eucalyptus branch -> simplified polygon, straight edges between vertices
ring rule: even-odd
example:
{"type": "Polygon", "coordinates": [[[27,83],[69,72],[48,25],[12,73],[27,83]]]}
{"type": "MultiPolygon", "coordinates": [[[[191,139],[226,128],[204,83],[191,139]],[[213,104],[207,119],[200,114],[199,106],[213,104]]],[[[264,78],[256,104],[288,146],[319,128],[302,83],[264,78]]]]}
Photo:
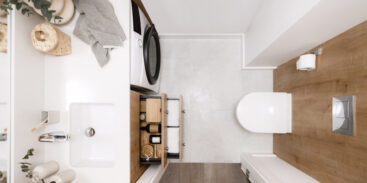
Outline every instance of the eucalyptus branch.
{"type": "MultiPolygon", "coordinates": [[[[28,1],[28,3],[33,3],[35,9],[39,9],[42,14],[49,22],[52,20],[53,14],[55,11],[49,9],[51,5],[51,2],[48,0],[3,0],[2,4],[0,4],[0,9],[8,13],[13,10],[13,6],[14,7],[24,15],[30,16],[28,15],[32,14],[31,7],[25,2],[23,1],[28,1]]],[[[62,17],[58,16],[54,16],[54,21],[61,21],[62,17]]]]}
{"type": "MultiPolygon", "coordinates": [[[[33,164],[26,162],[22,162],[18,163],[20,164],[21,171],[25,173],[26,178],[30,178],[30,180],[33,176],[32,171],[30,167],[33,164]]],[[[32,148],[28,150],[26,154],[22,159],[24,160],[28,160],[30,157],[34,155],[34,153],[33,155],[34,149],[32,148]]]]}

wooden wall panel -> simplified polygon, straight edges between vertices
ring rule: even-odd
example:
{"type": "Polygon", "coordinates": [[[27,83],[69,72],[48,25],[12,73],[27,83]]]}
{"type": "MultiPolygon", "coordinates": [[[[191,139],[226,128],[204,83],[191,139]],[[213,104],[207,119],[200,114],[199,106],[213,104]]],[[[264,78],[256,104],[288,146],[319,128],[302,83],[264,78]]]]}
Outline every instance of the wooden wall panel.
{"type": "Polygon", "coordinates": [[[298,58],[292,60],[282,65],[274,71],[274,91],[279,92],[287,92],[292,93],[293,117],[292,134],[279,135],[279,134],[274,135],[274,151],[278,156],[322,182],[331,183],[342,183],[349,182],[358,183],[367,182],[367,22],[365,22],[336,37],[321,45],[323,52],[317,59],[317,69],[313,71],[309,72],[296,71],[296,62],[298,58]],[[357,131],[354,136],[338,134],[332,132],[332,96],[346,96],[349,95],[356,95],[356,123],[357,131]]]}

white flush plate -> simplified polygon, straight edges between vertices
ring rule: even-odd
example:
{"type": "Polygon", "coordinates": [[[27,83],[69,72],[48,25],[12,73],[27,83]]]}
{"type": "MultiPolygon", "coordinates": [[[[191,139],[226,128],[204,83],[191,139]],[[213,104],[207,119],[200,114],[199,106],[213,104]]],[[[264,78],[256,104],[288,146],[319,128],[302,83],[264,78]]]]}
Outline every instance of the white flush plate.
{"type": "Polygon", "coordinates": [[[354,118],[355,104],[355,97],[353,96],[343,96],[341,97],[333,97],[332,112],[332,124],[333,132],[348,135],[354,135],[354,122],[355,116],[354,118]]]}

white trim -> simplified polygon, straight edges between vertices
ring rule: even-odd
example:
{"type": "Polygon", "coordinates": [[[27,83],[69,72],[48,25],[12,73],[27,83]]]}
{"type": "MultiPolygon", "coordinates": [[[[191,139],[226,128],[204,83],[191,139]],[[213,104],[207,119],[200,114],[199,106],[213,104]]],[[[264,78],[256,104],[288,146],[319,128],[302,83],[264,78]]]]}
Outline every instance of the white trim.
{"type": "Polygon", "coordinates": [[[161,34],[158,36],[162,39],[237,39],[245,35],[243,34],[238,34],[232,33],[234,34],[161,34]]]}
{"type": "Polygon", "coordinates": [[[8,149],[9,147],[8,154],[9,152],[8,161],[8,182],[11,183],[15,183],[14,180],[15,175],[14,171],[16,166],[17,166],[13,155],[14,155],[15,150],[14,137],[15,126],[14,121],[14,72],[14,59],[13,61],[15,47],[13,43],[14,41],[15,36],[14,32],[15,28],[15,10],[13,10],[8,16],[8,58],[10,62],[10,94],[10,125],[10,129],[8,129],[8,134],[10,131],[10,135],[8,135],[8,144],[9,142],[8,149]]]}
{"type": "Polygon", "coordinates": [[[245,34],[243,33],[230,33],[226,34],[160,34],[160,39],[240,39],[241,41],[241,45],[242,49],[241,53],[242,65],[242,69],[245,70],[273,70],[277,68],[276,66],[246,66],[245,57],[245,34]]]}
{"type": "Polygon", "coordinates": [[[256,67],[248,66],[243,66],[243,68],[241,69],[246,70],[273,70],[278,68],[275,66],[254,66],[256,67]]]}

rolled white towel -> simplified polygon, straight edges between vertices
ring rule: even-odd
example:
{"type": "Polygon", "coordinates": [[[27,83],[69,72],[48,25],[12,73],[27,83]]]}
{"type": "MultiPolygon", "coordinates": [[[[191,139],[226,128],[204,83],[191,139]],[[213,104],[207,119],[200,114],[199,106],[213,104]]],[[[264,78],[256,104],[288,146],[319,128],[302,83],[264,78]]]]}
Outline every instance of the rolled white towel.
{"type": "Polygon", "coordinates": [[[41,180],[46,178],[56,173],[59,169],[59,164],[55,161],[49,161],[49,162],[42,164],[39,165],[34,168],[32,172],[33,176],[32,178],[32,182],[40,182],[41,180]]]}
{"type": "Polygon", "coordinates": [[[68,170],[64,171],[58,174],[51,177],[50,179],[50,183],[69,183],[73,181],[76,177],[76,175],[75,171],[71,170],[68,170]]]}

